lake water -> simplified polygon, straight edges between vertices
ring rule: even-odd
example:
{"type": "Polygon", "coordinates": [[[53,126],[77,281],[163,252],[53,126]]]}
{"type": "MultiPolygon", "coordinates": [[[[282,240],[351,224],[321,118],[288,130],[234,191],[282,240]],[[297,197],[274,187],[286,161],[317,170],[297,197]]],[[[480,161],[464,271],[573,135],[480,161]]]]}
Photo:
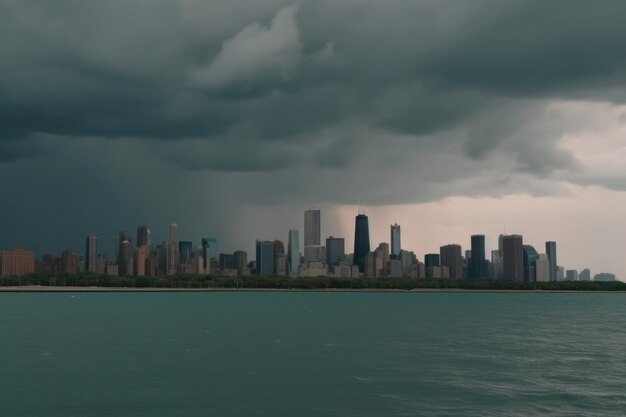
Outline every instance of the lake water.
{"type": "Polygon", "coordinates": [[[290,416],[626,416],[626,294],[426,293],[0,293],[0,416],[47,416],[51,417],[86,416],[290,416]]]}

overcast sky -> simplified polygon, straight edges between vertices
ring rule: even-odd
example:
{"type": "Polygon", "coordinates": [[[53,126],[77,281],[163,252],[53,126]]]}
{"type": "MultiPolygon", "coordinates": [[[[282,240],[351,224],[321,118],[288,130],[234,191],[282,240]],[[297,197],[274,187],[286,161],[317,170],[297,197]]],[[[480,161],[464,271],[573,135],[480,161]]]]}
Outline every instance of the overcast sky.
{"type": "Polygon", "coordinates": [[[121,229],[134,233],[138,224],[149,224],[156,242],[165,238],[169,223],[178,222],[181,238],[198,241],[203,236],[217,236],[221,250],[253,249],[254,239],[287,239],[288,228],[303,229],[303,209],[322,207],[323,235],[345,236],[347,248],[353,245],[354,218],[360,205],[370,217],[372,242],[389,241],[389,225],[396,221],[402,225],[403,246],[422,256],[450,242],[469,248],[469,234],[486,233],[489,251],[496,245],[498,233],[518,233],[543,253],[545,240],[557,240],[559,264],[569,268],[614,272],[625,278],[626,194],[626,3],[622,1],[495,1],[321,0],[307,1],[253,0],[170,1],[0,0],[0,249],[23,245],[41,255],[67,248],[83,253],[86,234],[97,234],[104,250],[112,252],[114,234],[121,229]]]}

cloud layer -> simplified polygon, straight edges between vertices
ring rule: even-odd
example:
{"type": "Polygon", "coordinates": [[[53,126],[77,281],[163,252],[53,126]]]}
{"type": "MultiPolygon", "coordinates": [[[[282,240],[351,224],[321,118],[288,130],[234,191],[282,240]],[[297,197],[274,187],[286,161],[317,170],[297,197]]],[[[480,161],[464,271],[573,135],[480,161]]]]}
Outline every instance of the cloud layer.
{"type": "Polygon", "coordinates": [[[19,194],[10,178],[21,178],[20,186],[34,191],[7,205],[7,212],[17,214],[46,194],[61,223],[89,195],[94,205],[80,227],[85,228],[99,216],[113,220],[128,215],[130,226],[154,209],[154,222],[165,222],[166,217],[188,216],[206,229],[227,227],[211,219],[262,205],[307,206],[311,204],[403,204],[433,202],[450,196],[499,197],[514,194],[563,197],[571,193],[570,184],[626,190],[622,167],[626,118],[626,27],[623,23],[626,5],[619,1],[475,1],[471,2],[347,0],[285,1],[281,0],[83,1],[0,0],[0,183],[19,194]],[[134,211],[120,210],[109,201],[122,202],[134,211]]]}

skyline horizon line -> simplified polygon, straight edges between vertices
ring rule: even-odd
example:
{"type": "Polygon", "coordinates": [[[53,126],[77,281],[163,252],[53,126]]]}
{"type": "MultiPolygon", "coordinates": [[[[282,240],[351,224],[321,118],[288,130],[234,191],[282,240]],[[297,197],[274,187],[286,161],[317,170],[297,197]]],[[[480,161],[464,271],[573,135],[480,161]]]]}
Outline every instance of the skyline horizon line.
{"type": "MultiPolygon", "coordinates": [[[[464,246],[461,242],[452,242],[448,241],[447,243],[439,243],[439,252],[435,251],[426,251],[421,254],[421,258],[417,255],[420,253],[414,249],[410,250],[406,247],[399,246],[402,251],[407,251],[416,255],[416,259],[420,259],[425,260],[426,256],[440,253],[443,248],[447,246],[457,245],[461,247],[471,248],[471,245],[464,246]]],[[[489,234],[487,233],[475,233],[468,236],[471,239],[477,236],[482,236],[485,240],[485,257],[484,259],[490,262],[493,260],[493,256],[492,252],[501,250],[499,246],[491,246],[491,249],[487,249],[486,241],[489,234]],[[492,256],[487,256],[488,253],[492,256]]],[[[277,238],[271,239],[255,238],[254,242],[262,241],[271,242],[277,242],[286,243],[289,239],[289,232],[295,229],[298,233],[306,227],[301,228],[287,228],[287,239],[277,238]]],[[[65,247],[57,250],[57,253],[62,253],[65,251],[69,251],[74,255],[81,255],[86,256],[86,251],[77,251],[73,248],[65,247]]],[[[142,223],[136,226],[137,233],[141,229],[145,229],[150,236],[152,234],[152,230],[147,223],[142,223]]],[[[133,242],[135,239],[130,238],[130,235],[126,234],[126,230],[120,230],[117,235],[113,235],[112,240],[119,244],[118,240],[121,233],[123,233],[128,237],[129,242],[133,242]]],[[[236,251],[242,251],[246,253],[254,253],[254,251],[248,251],[240,245],[238,249],[218,252],[220,254],[226,254],[233,253],[236,251]]],[[[345,235],[334,233],[327,233],[327,237],[323,240],[330,238],[341,239],[345,241],[347,240],[345,235]]],[[[499,241],[502,237],[509,236],[513,236],[517,235],[523,238],[524,234],[516,233],[508,234],[504,233],[500,233],[495,241],[499,241]]],[[[116,255],[112,256],[107,250],[98,250],[98,255],[103,255],[107,257],[107,259],[113,259],[116,255]]],[[[357,207],[357,213],[354,217],[355,221],[361,216],[369,219],[368,215],[361,212],[361,207],[357,207]]],[[[164,243],[168,241],[167,237],[158,244],[150,242],[149,249],[157,248],[164,243]]],[[[321,214],[322,208],[316,208],[317,206],[309,206],[304,212],[306,213],[310,211],[319,211],[321,214]]],[[[402,227],[403,226],[395,221],[388,226],[393,233],[394,226],[398,226],[402,227]]],[[[46,251],[41,252],[41,259],[45,256],[52,256],[54,252],[46,251]]],[[[88,239],[95,236],[98,241],[102,239],[96,234],[88,234],[84,236],[88,239]]],[[[571,271],[582,271],[589,270],[589,267],[569,269],[571,271]]],[[[467,252],[471,252],[471,249],[465,249],[462,253],[462,258],[466,259],[467,252]]],[[[383,243],[390,245],[393,239],[379,241],[379,245],[383,243]]],[[[178,242],[189,242],[193,244],[197,239],[185,240],[178,239],[178,242]]],[[[178,231],[179,222],[169,223],[171,229],[174,225],[178,231]]],[[[302,238],[298,236],[300,248],[304,248],[304,245],[300,245],[304,239],[304,232],[302,238]]],[[[534,245],[524,242],[522,246],[531,246],[535,252],[534,245]]],[[[552,242],[556,243],[556,240],[544,240],[545,245],[552,242]]],[[[18,245],[14,245],[14,248],[23,248],[28,249],[24,246],[18,245]]],[[[216,242],[220,242],[219,236],[217,237],[211,237],[211,239],[215,239],[216,242]]],[[[201,247],[201,245],[192,245],[196,249],[201,247]]],[[[539,254],[547,254],[547,250],[546,252],[536,252],[539,254]]],[[[563,265],[558,265],[559,267],[563,267],[567,271],[568,269],[563,265]]],[[[356,252],[352,252],[345,255],[354,255],[356,252]]],[[[98,249],[102,247],[100,244],[97,244],[98,249]]],[[[300,255],[303,255],[304,251],[300,251],[300,255]]],[[[322,224],[320,217],[320,229],[322,224]]],[[[117,254],[117,249],[113,251],[117,254]]],[[[34,254],[38,252],[33,250],[34,254]]],[[[506,225],[506,221],[502,224],[506,225]]],[[[203,237],[199,239],[202,241],[203,237]]],[[[603,268],[602,271],[606,271],[603,268]]]]}

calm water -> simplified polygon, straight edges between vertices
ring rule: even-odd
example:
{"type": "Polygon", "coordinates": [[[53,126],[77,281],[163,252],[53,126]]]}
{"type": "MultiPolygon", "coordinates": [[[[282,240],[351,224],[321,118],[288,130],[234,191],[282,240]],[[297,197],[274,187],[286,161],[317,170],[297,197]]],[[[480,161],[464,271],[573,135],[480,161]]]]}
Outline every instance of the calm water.
{"type": "Polygon", "coordinates": [[[0,294],[0,416],[149,416],[512,416],[545,415],[558,416],[626,416],[626,294],[450,294],[356,293],[154,293],[7,294],[0,294]]]}

